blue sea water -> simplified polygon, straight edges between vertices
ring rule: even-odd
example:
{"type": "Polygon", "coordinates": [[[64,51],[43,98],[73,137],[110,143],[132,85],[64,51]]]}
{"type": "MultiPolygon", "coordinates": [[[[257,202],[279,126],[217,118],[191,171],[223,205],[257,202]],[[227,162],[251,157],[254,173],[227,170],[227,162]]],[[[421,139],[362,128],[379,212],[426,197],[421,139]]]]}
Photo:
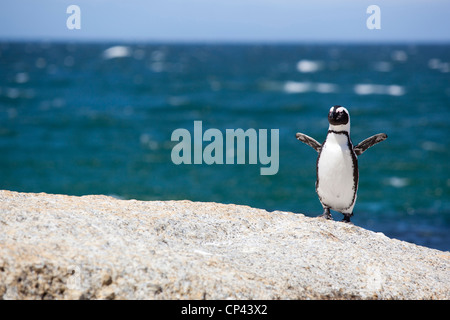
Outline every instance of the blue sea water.
{"type": "MultiPolygon", "coordinates": [[[[388,139],[359,156],[360,182],[357,202],[352,220],[355,224],[399,239],[442,250],[450,250],[450,152],[448,148],[450,133],[450,45],[318,45],[298,44],[266,45],[67,43],[36,43],[0,42],[0,189],[28,192],[60,193],[73,195],[104,194],[126,199],[153,200],[183,199],[242,204],[270,210],[294,211],[313,217],[323,212],[314,189],[316,152],[295,139],[295,132],[303,132],[322,142],[326,136],[328,110],[333,105],[343,105],[350,111],[352,140],[355,144],[369,136],[381,132],[388,133],[388,139]],[[279,172],[275,175],[260,175],[261,164],[219,165],[175,165],[171,160],[171,152],[176,142],[171,142],[171,133],[179,127],[193,132],[194,120],[202,120],[203,129],[216,128],[225,133],[225,129],[279,129],[279,172]]],[[[333,212],[335,220],[340,220],[343,215],[333,212]]]]}

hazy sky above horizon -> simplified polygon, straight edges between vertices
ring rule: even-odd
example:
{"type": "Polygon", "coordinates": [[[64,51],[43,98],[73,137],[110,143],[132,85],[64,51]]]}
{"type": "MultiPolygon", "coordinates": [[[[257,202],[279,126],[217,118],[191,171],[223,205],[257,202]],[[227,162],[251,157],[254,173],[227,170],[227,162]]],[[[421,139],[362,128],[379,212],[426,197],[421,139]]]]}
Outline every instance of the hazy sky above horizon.
{"type": "Polygon", "coordinates": [[[347,0],[303,1],[295,0],[88,0],[13,0],[0,3],[0,39],[35,40],[62,40],[73,41],[82,40],[95,41],[100,40],[123,41],[242,42],[325,42],[329,41],[340,42],[450,42],[450,0],[409,0],[383,1],[347,0]],[[366,26],[366,21],[370,15],[365,11],[370,4],[377,4],[381,10],[381,30],[369,30],[366,26]],[[74,4],[81,8],[81,30],[69,30],[65,24],[70,15],[66,11],[67,7],[74,4]]]}

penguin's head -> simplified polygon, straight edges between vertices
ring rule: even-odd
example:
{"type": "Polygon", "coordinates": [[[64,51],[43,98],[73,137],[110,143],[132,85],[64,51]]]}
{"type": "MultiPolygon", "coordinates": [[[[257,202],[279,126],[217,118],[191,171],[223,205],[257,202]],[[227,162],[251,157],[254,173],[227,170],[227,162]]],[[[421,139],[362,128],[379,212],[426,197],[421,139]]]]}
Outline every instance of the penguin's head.
{"type": "Polygon", "coordinates": [[[342,131],[347,130],[345,131],[349,131],[350,122],[350,118],[348,110],[344,107],[338,105],[334,105],[336,106],[331,107],[328,116],[328,120],[330,124],[330,128],[332,127],[333,130],[342,131]]]}

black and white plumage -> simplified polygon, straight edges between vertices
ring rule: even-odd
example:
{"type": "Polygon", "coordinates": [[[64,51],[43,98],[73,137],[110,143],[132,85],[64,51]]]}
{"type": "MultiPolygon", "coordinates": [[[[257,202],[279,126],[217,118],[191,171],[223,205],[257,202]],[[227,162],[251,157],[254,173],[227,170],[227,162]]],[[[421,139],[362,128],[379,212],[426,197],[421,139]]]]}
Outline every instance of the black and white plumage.
{"type": "Polygon", "coordinates": [[[364,140],[354,147],[350,137],[350,116],[347,109],[341,106],[332,106],[328,115],[329,127],[326,139],[323,144],[308,136],[302,133],[297,133],[296,138],[315,149],[319,154],[317,159],[316,168],[317,177],[316,184],[316,191],[324,210],[321,216],[327,219],[332,219],[330,209],[336,211],[341,212],[344,216],[343,222],[350,222],[350,218],[353,214],[353,209],[355,205],[357,195],[359,174],[358,171],[358,161],[357,156],[361,155],[369,148],[376,144],[385,140],[388,136],[383,133],[377,134],[364,140]]]}

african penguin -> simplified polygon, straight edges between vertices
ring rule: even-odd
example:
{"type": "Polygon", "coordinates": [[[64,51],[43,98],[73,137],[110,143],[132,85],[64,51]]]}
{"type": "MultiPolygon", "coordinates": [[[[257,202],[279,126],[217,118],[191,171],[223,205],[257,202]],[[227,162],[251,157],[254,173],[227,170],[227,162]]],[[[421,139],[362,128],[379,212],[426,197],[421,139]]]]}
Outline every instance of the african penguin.
{"type": "Polygon", "coordinates": [[[331,108],[328,115],[329,127],[326,140],[321,144],[314,139],[302,133],[297,133],[296,138],[315,149],[319,154],[317,159],[316,168],[317,179],[316,182],[316,191],[324,210],[323,214],[319,216],[328,219],[332,219],[330,209],[336,211],[341,212],[344,216],[343,222],[350,222],[350,218],[353,214],[353,210],[357,196],[358,182],[359,175],[358,170],[358,162],[357,157],[369,148],[374,145],[385,140],[388,136],[383,133],[377,134],[366,139],[354,147],[350,137],[350,118],[348,110],[341,106],[336,105],[331,108]]]}

